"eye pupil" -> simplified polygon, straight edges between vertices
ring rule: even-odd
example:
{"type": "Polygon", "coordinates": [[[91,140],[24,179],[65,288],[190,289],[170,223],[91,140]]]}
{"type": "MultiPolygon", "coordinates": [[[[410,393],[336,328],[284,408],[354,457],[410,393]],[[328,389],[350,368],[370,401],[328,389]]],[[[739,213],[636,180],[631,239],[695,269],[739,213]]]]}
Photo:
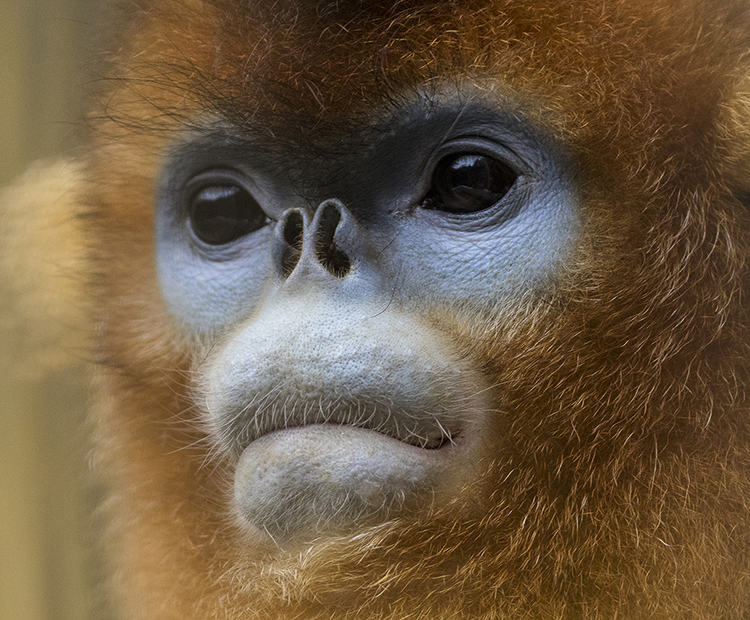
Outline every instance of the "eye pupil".
{"type": "Polygon", "coordinates": [[[441,160],[436,168],[426,206],[430,208],[453,213],[472,213],[487,209],[499,202],[511,188],[518,176],[510,166],[494,158],[476,153],[463,153],[449,156],[441,160]]]}
{"type": "Polygon", "coordinates": [[[191,196],[188,209],[191,227],[196,236],[202,241],[211,245],[222,245],[262,228],[268,221],[265,213],[248,191],[237,185],[212,185],[200,188],[191,196]]]}

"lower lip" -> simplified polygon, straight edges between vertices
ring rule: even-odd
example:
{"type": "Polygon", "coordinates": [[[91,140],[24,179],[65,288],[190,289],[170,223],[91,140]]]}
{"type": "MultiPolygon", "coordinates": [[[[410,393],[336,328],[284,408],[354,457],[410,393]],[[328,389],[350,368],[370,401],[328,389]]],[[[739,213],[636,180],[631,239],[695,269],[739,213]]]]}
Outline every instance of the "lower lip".
{"type": "Polygon", "coordinates": [[[235,474],[235,505],[241,517],[247,522],[266,532],[279,544],[304,542],[322,534],[344,533],[364,524],[384,521],[394,513],[419,503],[420,498],[432,498],[435,489],[446,477],[456,446],[447,441],[440,449],[424,449],[369,430],[348,426],[322,424],[282,430],[265,435],[251,443],[241,455],[235,474]]]}

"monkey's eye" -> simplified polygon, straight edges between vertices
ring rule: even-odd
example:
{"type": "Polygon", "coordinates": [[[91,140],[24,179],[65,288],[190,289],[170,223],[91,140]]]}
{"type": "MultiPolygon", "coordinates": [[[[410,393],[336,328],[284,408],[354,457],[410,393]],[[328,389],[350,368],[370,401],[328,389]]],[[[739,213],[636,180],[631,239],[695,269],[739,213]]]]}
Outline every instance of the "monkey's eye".
{"type": "Polygon", "coordinates": [[[458,153],[443,158],[439,162],[433,175],[430,191],[424,203],[424,207],[459,214],[473,213],[490,208],[504,197],[518,178],[518,174],[508,165],[491,157],[475,153],[458,153]]]}
{"type": "Polygon", "coordinates": [[[268,219],[262,208],[247,190],[237,185],[211,185],[202,187],[193,193],[189,199],[188,212],[191,227],[195,235],[202,241],[210,245],[220,245],[228,243],[240,237],[260,229],[268,223],[268,219]]]}

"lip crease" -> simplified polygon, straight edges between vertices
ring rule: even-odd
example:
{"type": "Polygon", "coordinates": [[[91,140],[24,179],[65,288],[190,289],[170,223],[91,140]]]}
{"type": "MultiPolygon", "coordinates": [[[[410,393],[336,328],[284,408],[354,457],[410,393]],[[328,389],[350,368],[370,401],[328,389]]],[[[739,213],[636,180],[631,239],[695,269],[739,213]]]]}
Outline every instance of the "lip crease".
{"type": "Polygon", "coordinates": [[[405,437],[401,436],[362,424],[354,424],[346,422],[338,422],[331,420],[326,420],[322,422],[312,421],[301,424],[290,424],[271,428],[260,432],[251,439],[250,443],[262,437],[280,431],[296,429],[300,429],[312,426],[333,426],[358,428],[376,433],[414,447],[426,450],[438,450],[448,445],[455,445],[457,436],[447,431],[440,436],[430,437],[422,437],[413,432],[405,437]]]}

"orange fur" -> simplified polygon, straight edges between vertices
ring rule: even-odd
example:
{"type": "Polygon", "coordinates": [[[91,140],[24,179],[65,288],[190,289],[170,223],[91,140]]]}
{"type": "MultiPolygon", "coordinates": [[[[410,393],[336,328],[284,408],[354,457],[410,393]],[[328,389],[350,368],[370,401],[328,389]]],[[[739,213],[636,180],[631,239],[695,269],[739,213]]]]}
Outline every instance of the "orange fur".
{"type": "Polygon", "coordinates": [[[750,8],[745,1],[631,2],[389,2],[253,3],[152,0],[128,9],[99,104],[95,108],[84,192],[100,329],[97,456],[112,491],[108,506],[115,589],[126,618],[509,618],[742,619],[750,614],[750,412],[748,408],[748,200],[750,185],[750,8]],[[440,315],[437,320],[453,326],[456,342],[488,372],[503,410],[502,443],[486,475],[446,506],[288,552],[248,545],[227,513],[228,465],[212,452],[189,394],[203,349],[173,325],[159,295],[153,261],[153,184],[161,152],[175,133],[190,128],[201,114],[219,114],[239,126],[261,117],[270,136],[311,158],[373,112],[411,90],[441,81],[471,81],[486,89],[494,80],[516,93],[525,111],[565,144],[578,170],[586,230],[575,260],[550,299],[532,300],[512,313],[498,308],[480,317],[440,315]]]}

